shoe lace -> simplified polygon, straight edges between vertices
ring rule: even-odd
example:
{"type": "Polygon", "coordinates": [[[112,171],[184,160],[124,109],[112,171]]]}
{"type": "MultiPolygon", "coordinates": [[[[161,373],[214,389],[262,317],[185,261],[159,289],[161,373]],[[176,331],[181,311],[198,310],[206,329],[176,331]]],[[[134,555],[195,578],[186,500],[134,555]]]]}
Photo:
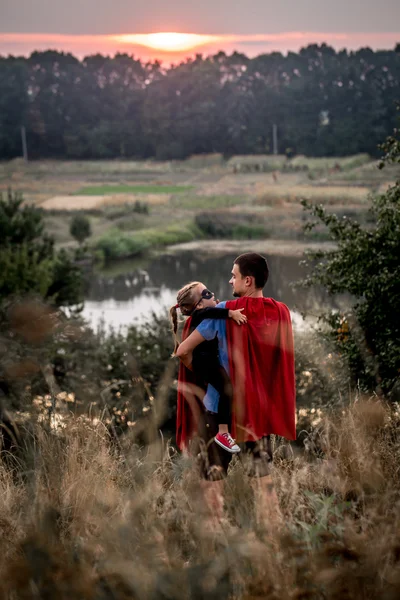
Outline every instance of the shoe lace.
{"type": "Polygon", "coordinates": [[[223,435],[227,441],[231,446],[235,444],[235,440],[233,439],[229,433],[224,433],[223,435]]]}

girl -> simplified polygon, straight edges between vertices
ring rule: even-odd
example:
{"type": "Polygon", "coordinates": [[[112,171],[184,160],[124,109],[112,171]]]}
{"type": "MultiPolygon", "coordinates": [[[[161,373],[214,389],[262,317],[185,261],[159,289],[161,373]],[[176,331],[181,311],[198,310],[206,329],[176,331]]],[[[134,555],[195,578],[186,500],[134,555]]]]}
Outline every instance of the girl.
{"type": "MultiPolygon", "coordinates": [[[[237,453],[241,450],[229,433],[229,427],[233,392],[230,379],[225,370],[220,363],[218,353],[218,339],[205,341],[195,348],[193,352],[192,367],[194,374],[208,384],[212,385],[219,392],[218,417],[219,431],[214,439],[217,444],[230,453],[237,453]]],[[[212,292],[207,289],[205,285],[199,282],[191,282],[182,288],[177,295],[177,304],[170,309],[170,318],[175,341],[174,356],[179,345],[177,338],[177,309],[179,308],[184,316],[191,316],[191,321],[188,335],[205,319],[224,319],[231,318],[240,325],[248,320],[242,313],[243,309],[235,310],[216,308],[217,303],[212,292]]]]}

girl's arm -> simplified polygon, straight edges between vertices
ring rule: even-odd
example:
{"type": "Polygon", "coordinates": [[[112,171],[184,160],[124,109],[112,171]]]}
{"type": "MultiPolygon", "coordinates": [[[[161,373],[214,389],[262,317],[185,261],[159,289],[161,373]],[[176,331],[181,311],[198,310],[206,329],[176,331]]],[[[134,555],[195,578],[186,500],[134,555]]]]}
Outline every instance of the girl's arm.
{"type": "Polygon", "coordinates": [[[241,324],[247,322],[247,317],[241,313],[245,308],[234,310],[224,308],[212,307],[196,310],[192,316],[192,320],[196,319],[196,323],[195,327],[202,321],[209,318],[212,319],[223,319],[232,318],[236,323],[241,324]]]}
{"type": "Polygon", "coordinates": [[[176,356],[180,359],[185,366],[190,369],[191,368],[193,351],[199,344],[205,341],[205,339],[199,332],[195,330],[180,344],[176,352],[176,356]]]}

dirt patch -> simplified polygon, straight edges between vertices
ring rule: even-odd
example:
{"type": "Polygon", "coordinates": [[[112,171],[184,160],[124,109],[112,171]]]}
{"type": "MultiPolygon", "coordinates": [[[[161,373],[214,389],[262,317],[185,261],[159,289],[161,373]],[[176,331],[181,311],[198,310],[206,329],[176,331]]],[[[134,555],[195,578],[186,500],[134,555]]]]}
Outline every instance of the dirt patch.
{"type": "Polygon", "coordinates": [[[286,174],[278,173],[275,181],[272,173],[255,173],[251,174],[242,174],[219,176],[218,180],[208,182],[204,182],[198,178],[199,193],[206,196],[229,195],[237,195],[245,197],[254,197],[260,194],[266,188],[279,193],[281,185],[290,187],[298,185],[300,181],[304,181],[304,175],[298,174],[286,174]]]}
{"type": "Polygon", "coordinates": [[[39,206],[46,210],[91,210],[109,206],[135,203],[136,201],[145,202],[151,205],[159,205],[166,204],[170,198],[170,194],[118,194],[114,195],[88,196],[83,195],[69,196],[56,196],[45,201],[39,206]]]}
{"type": "Polygon", "coordinates": [[[204,254],[224,254],[233,253],[256,252],[264,254],[283,256],[297,256],[301,257],[306,250],[332,250],[336,248],[335,244],[330,242],[312,243],[314,242],[307,243],[295,241],[279,240],[209,240],[205,241],[196,241],[170,246],[167,248],[167,252],[198,251],[204,254]]]}
{"type": "Polygon", "coordinates": [[[41,204],[41,208],[48,210],[88,210],[97,208],[104,203],[104,196],[55,196],[41,204]]]}

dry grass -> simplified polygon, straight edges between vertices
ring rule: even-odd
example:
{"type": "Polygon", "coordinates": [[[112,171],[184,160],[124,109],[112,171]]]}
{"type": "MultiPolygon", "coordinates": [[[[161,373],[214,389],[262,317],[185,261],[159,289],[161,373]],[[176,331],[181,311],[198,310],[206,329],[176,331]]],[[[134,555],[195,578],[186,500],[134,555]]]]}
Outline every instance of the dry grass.
{"type": "Polygon", "coordinates": [[[117,451],[103,425],[84,419],[70,419],[65,428],[54,431],[38,425],[26,438],[27,449],[18,453],[18,461],[0,465],[0,590],[3,600],[32,598],[91,599],[184,599],[226,598],[252,600],[259,598],[288,599],[398,598],[400,591],[400,487],[399,476],[400,440],[398,415],[378,402],[359,402],[318,423],[308,441],[308,454],[293,456],[283,445],[277,448],[273,475],[283,515],[281,528],[273,528],[261,518],[253,490],[239,463],[235,463],[225,484],[226,520],[217,527],[210,527],[210,517],[205,505],[200,484],[188,459],[175,456],[172,450],[156,442],[142,453],[126,437],[117,451]]]}
{"type": "Polygon", "coordinates": [[[138,173],[155,172],[165,173],[171,171],[171,163],[167,161],[163,162],[124,160],[98,160],[94,161],[88,160],[79,161],[71,160],[47,160],[33,161],[26,163],[21,159],[16,159],[11,161],[0,163],[0,175],[11,173],[22,173],[35,176],[71,176],[84,177],[88,174],[94,175],[99,174],[120,174],[124,176],[137,175],[138,173]]]}
{"type": "Polygon", "coordinates": [[[326,205],[366,205],[368,202],[368,196],[370,192],[369,188],[358,186],[314,186],[298,185],[294,187],[282,185],[267,186],[261,184],[256,187],[255,202],[258,204],[270,206],[279,206],[285,203],[298,203],[304,198],[316,203],[320,203],[326,205]]]}
{"type": "Polygon", "coordinates": [[[195,169],[211,169],[225,166],[223,154],[217,153],[210,153],[206,154],[195,155],[188,157],[184,162],[185,166],[195,169]]]}

